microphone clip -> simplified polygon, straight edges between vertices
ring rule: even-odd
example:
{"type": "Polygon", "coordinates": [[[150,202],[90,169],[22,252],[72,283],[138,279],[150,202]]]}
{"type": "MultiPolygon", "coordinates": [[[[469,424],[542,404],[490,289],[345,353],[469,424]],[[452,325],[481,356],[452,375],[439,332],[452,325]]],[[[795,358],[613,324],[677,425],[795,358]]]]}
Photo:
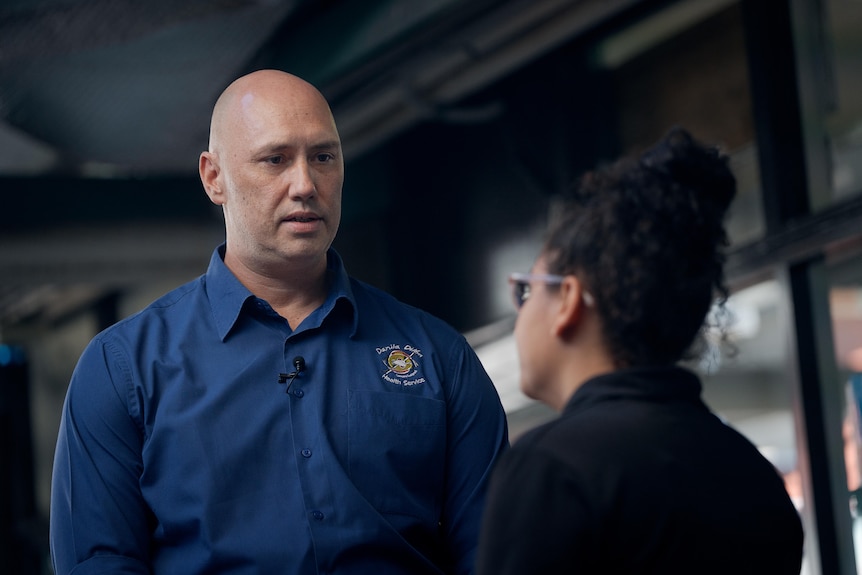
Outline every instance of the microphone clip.
{"type": "Polygon", "coordinates": [[[305,371],[305,359],[301,356],[294,357],[293,363],[294,371],[287,373],[279,373],[278,383],[281,384],[287,383],[285,393],[289,393],[290,388],[293,382],[299,375],[303,371],[305,371]]]}

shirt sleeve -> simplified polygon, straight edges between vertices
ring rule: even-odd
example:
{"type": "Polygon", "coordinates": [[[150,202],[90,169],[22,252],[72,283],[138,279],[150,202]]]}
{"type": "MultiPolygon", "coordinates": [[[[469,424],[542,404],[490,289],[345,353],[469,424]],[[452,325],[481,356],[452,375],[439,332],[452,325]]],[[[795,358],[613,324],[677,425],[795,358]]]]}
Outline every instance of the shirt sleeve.
{"type": "Polygon", "coordinates": [[[149,542],[148,509],[142,497],[139,480],[142,469],[142,431],[128,407],[135,401],[128,364],[118,350],[97,338],[85,350],[72,376],[63,408],[55,455],[51,490],[50,543],[54,570],[57,575],[64,575],[74,571],[75,575],[103,573],[140,574],[148,573],[148,550],[149,542]]]}
{"type": "Polygon", "coordinates": [[[448,401],[447,426],[447,444],[446,497],[443,513],[443,527],[450,556],[454,564],[454,572],[460,574],[472,573],[473,571],[482,511],[484,507],[487,484],[491,470],[499,457],[508,447],[508,433],[505,413],[496,390],[472,348],[462,339],[452,356],[455,363],[455,376],[448,401]]]}
{"type": "Polygon", "coordinates": [[[477,575],[521,575],[525,573],[540,575],[563,573],[596,573],[604,571],[603,566],[594,564],[596,547],[595,534],[598,523],[573,474],[560,462],[550,454],[525,446],[517,445],[502,457],[492,476],[483,521],[477,560],[477,575]]]}

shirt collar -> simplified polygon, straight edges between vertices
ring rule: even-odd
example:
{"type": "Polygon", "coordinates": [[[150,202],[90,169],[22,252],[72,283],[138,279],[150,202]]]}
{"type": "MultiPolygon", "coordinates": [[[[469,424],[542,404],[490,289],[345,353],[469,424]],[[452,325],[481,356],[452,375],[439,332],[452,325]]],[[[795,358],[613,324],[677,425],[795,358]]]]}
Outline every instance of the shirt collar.
{"type": "MultiPolygon", "coordinates": [[[[223,342],[236,323],[247,300],[255,297],[236,277],[227,267],[224,262],[225,244],[221,244],[213,252],[205,277],[206,290],[211,310],[219,337],[223,342]]],[[[313,312],[309,318],[314,322],[310,327],[319,326],[339,305],[342,300],[348,303],[352,318],[351,336],[355,334],[358,326],[358,313],[350,280],[340,255],[331,247],[327,253],[327,274],[329,282],[329,290],[325,301],[322,306],[313,312]]]]}
{"type": "Polygon", "coordinates": [[[599,401],[625,398],[655,400],[661,401],[674,399],[678,400],[700,402],[702,386],[697,375],[686,369],[676,366],[665,366],[661,367],[642,367],[623,369],[594,377],[585,382],[572,396],[564,409],[564,413],[575,411],[599,401]]]}
{"type": "Polygon", "coordinates": [[[334,311],[343,307],[349,308],[352,322],[351,337],[355,335],[358,328],[359,313],[352,287],[350,278],[347,273],[340,255],[331,247],[327,253],[327,272],[329,287],[327,298],[323,305],[310,316],[318,319],[312,327],[318,327],[326,317],[330,316],[334,311]]]}

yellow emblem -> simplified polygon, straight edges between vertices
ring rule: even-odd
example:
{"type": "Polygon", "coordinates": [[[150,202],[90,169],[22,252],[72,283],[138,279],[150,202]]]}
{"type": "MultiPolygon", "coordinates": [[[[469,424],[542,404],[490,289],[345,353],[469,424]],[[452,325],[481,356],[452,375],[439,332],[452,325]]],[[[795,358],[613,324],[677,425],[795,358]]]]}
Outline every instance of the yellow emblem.
{"type": "Polygon", "coordinates": [[[400,350],[393,350],[389,355],[386,362],[389,369],[398,375],[404,375],[410,373],[414,368],[414,363],[410,355],[400,350]]]}

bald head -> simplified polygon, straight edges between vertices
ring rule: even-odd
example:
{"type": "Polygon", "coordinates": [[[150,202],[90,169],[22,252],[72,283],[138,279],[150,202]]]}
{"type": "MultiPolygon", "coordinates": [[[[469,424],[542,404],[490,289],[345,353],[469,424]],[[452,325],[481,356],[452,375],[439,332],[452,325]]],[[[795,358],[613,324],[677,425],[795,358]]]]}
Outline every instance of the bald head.
{"type": "Polygon", "coordinates": [[[218,153],[224,148],[234,144],[247,145],[249,136],[260,131],[275,116],[294,115],[299,123],[310,117],[325,117],[336,134],[335,123],[328,104],[322,94],[310,83],[294,75],[282,71],[269,69],[256,71],[239,78],[230,84],[219,97],[214,107],[210,126],[209,151],[218,153]]]}
{"type": "Polygon", "coordinates": [[[328,250],[339,227],[344,169],[340,140],[330,108],[322,94],[308,82],[290,74],[274,70],[261,70],[239,78],[227,87],[215,104],[211,122],[209,150],[200,154],[199,171],[204,188],[212,203],[222,207],[226,229],[225,264],[236,274],[243,275],[247,286],[257,282],[256,278],[295,278],[298,270],[317,280],[325,273],[328,250]]]}

